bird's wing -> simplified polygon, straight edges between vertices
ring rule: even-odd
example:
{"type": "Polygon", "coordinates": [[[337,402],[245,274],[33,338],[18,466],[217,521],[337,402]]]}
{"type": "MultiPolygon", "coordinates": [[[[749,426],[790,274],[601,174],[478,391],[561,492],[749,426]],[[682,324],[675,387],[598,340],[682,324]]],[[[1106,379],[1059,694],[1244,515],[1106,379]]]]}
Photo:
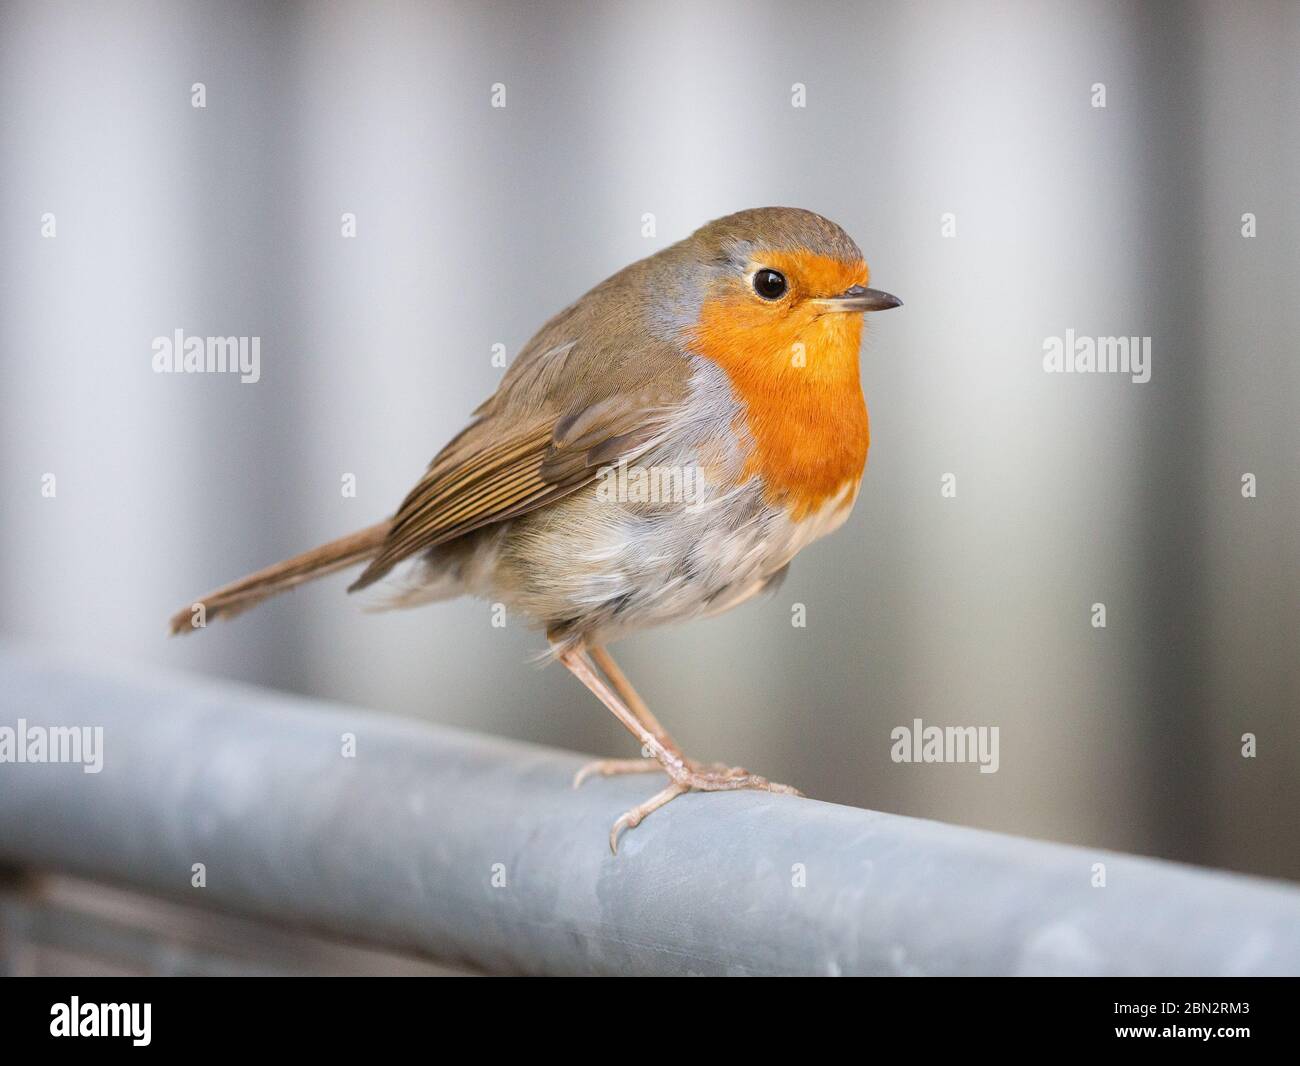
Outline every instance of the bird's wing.
{"type": "Polygon", "coordinates": [[[395,514],[391,529],[381,549],[349,591],[359,590],[382,578],[399,562],[479,528],[541,508],[596,479],[600,469],[623,458],[631,459],[656,445],[681,400],[680,377],[641,382],[596,379],[594,386],[550,390],[540,413],[534,406],[511,402],[513,390],[503,389],[479,409],[479,418],[442,450],[395,514]],[[532,416],[523,414],[526,407],[534,407],[532,416]]]}

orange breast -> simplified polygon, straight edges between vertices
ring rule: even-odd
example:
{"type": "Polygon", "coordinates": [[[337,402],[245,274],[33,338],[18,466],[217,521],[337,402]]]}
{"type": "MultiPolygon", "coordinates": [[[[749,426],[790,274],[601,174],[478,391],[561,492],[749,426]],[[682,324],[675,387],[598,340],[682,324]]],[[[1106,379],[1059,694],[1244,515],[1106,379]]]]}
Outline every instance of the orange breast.
{"type": "MultiPolygon", "coordinates": [[[[786,508],[797,521],[810,516],[862,476],[869,445],[868,417],[859,377],[858,360],[862,323],[861,314],[826,313],[795,299],[786,308],[772,308],[739,291],[705,301],[693,340],[693,350],[723,367],[744,407],[742,420],[755,442],[745,475],[760,474],[768,500],[786,508]]],[[[866,268],[862,265],[849,280],[839,277],[827,282],[827,295],[866,281],[866,268]]]]}

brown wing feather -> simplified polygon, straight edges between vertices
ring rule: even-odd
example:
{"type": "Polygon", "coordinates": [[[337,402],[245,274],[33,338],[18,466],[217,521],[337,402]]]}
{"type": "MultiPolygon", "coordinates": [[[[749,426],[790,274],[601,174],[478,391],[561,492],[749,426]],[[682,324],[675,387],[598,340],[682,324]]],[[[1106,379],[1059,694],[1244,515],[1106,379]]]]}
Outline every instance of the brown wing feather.
{"type": "Polygon", "coordinates": [[[600,404],[601,409],[582,421],[582,433],[566,440],[563,430],[574,427],[573,420],[548,418],[502,437],[493,434],[495,420],[488,418],[470,428],[475,432],[460,435],[433,463],[399,508],[384,546],[348,591],[360,590],[382,578],[399,562],[486,525],[507,520],[557,500],[594,480],[602,467],[622,456],[631,456],[651,445],[663,423],[664,408],[625,402],[600,404]]]}

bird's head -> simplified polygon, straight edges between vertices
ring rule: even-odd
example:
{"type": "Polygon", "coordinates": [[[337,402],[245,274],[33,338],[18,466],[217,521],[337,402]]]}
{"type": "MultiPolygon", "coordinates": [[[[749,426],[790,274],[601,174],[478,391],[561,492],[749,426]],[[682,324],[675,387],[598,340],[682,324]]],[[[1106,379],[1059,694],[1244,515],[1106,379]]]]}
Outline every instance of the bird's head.
{"type": "Polygon", "coordinates": [[[901,306],[901,301],[887,293],[867,287],[870,272],[857,245],[840,227],[814,212],[790,208],[761,208],[740,212],[706,224],[681,245],[679,254],[687,258],[693,278],[690,321],[685,331],[689,348],[723,365],[733,375],[787,377],[787,372],[801,372],[810,383],[828,374],[847,374],[851,365],[854,382],[863,313],[901,306]]]}

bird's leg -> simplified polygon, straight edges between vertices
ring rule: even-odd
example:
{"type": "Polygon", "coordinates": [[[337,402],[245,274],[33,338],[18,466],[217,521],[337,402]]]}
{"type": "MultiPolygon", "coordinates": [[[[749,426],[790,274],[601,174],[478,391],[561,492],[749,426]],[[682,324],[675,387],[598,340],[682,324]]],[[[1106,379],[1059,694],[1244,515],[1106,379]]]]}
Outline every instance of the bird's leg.
{"type": "MultiPolygon", "coordinates": [[[[625,828],[634,828],[647,816],[678,796],[693,790],[707,791],[758,790],[799,796],[803,794],[790,786],[771,782],[740,767],[725,767],[722,763],[704,766],[684,757],[637,696],[636,701],[656,730],[644,723],[615,689],[595,672],[591,662],[581,650],[571,649],[558,655],[559,661],[581,681],[642,744],[649,757],[642,760],[621,760],[629,769],[600,770],[609,773],[639,771],[653,758],[671,779],[671,784],[650,799],[625,813],[615,823],[610,832],[610,849],[616,854],[619,833],[625,828]]],[[[627,690],[636,695],[615,665],[617,675],[627,690]]],[[[612,666],[614,661],[601,649],[599,657],[612,666]]]]}
{"type": "Polygon", "coordinates": [[[661,768],[671,776],[676,772],[685,772],[687,768],[685,760],[675,746],[670,747],[652,733],[603,678],[598,675],[583,652],[574,648],[559,654],[559,661],[582,682],[641,743],[650,758],[656,760],[661,768]]]}
{"type": "MultiPolygon", "coordinates": [[[[589,646],[590,657],[636,720],[669,751],[675,755],[686,765],[694,768],[692,762],[684,756],[680,749],[650,710],[605,648],[600,645],[589,646]]],[[[594,775],[607,776],[631,773],[655,772],[663,769],[651,752],[643,748],[643,757],[634,759],[605,759],[595,760],[583,766],[574,777],[573,787],[577,788],[589,777],[594,775]]]]}
{"type": "Polygon", "coordinates": [[[639,695],[603,645],[593,645],[589,650],[592,658],[615,690],[624,700],[641,723],[672,750],[678,750],[675,744],[639,695]]]}

